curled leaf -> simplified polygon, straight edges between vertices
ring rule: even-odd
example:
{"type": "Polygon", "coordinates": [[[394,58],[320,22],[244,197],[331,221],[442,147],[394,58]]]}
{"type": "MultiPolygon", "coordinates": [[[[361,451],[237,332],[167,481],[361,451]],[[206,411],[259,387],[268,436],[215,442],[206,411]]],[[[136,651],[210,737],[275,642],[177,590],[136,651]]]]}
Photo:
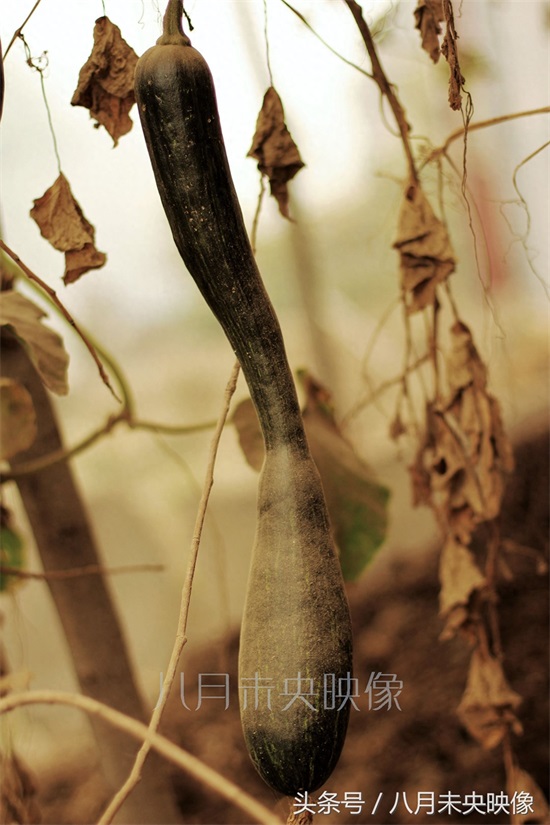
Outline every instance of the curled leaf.
{"type": "Polygon", "coordinates": [[[82,106],[89,109],[91,117],[97,121],[96,128],[103,125],[111,136],[116,146],[120,137],[129,132],[133,124],[129,116],[129,112],[135,102],[134,89],[134,74],[138,56],[122,37],[119,28],[105,16],[96,20],[94,31],[94,45],[89,58],[80,71],[77,87],[71,101],[72,106],[82,106]]]}
{"type": "Polygon", "coordinates": [[[473,594],[483,589],[487,583],[485,578],[478,567],[470,550],[451,536],[445,543],[441,554],[439,573],[441,588],[439,597],[440,607],[440,615],[447,620],[442,636],[443,640],[450,638],[467,619],[468,615],[467,607],[473,594]]]}
{"type": "Polygon", "coordinates": [[[257,120],[256,129],[248,156],[255,158],[258,162],[258,168],[269,180],[271,193],[277,200],[280,212],[284,217],[289,218],[289,209],[288,204],[289,198],[287,184],[304,165],[297,146],[293,140],[284,120],[284,112],[281,100],[277,92],[273,87],[269,87],[265,95],[260,113],[257,120]]]}
{"type": "Polygon", "coordinates": [[[258,473],[261,469],[263,464],[265,453],[264,443],[257,415],[251,398],[246,398],[237,405],[232,416],[232,422],[235,427],[241,449],[248,464],[258,473]]]}
{"type": "Polygon", "coordinates": [[[65,253],[65,273],[63,279],[66,284],[73,282],[89,270],[102,267],[106,261],[106,255],[95,248],[95,229],[86,219],[80,206],[73,195],[65,175],[61,174],[41,198],[35,200],[30,214],[37,224],[43,237],[50,242],[53,247],[65,253]]]}
{"type": "Polygon", "coordinates": [[[491,656],[482,654],[477,648],[472,655],[466,688],[458,709],[459,718],[471,735],[487,749],[495,748],[502,740],[509,729],[518,734],[523,730],[514,712],[521,703],[521,698],[509,685],[499,662],[491,656]]]}
{"type": "Polygon", "coordinates": [[[511,820],[512,825],[522,825],[522,823],[548,823],[550,816],[550,811],[545,794],[529,773],[514,764],[508,776],[507,787],[508,797],[514,800],[514,808],[511,820]]]}
{"type": "Polygon", "coordinates": [[[454,14],[451,0],[444,0],[444,11],[446,23],[446,29],[444,38],[441,47],[441,52],[447,61],[450,70],[449,85],[449,93],[448,98],[451,109],[460,111],[462,103],[462,96],[461,91],[465,81],[460,68],[457,43],[458,37],[454,22],[454,14]]]}
{"type": "Polygon", "coordinates": [[[447,359],[447,379],[452,393],[473,385],[479,389],[484,389],[486,385],[487,373],[486,368],[481,359],[474,344],[470,330],[463,322],[458,321],[451,327],[451,347],[447,359]]]}
{"type": "Polygon", "coordinates": [[[43,324],[41,320],[46,314],[26,297],[15,291],[0,292],[0,325],[9,325],[27,348],[29,355],[41,378],[46,387],[56,394],[65,395],[68,391],[67,374],[69,357],[64,347],[62,338],[43,324]]]}
{"type": "Polygon", "coordinates": [[[441,53],[439,37],[442,31],[440,24],[444,19],[443,3],[442,0],[418,0],[417,5],[414,11],[415,21],[415,28],[420,31],[422,40],[422,48],[427,52],[434,63],[438,62],[441,53]]]}
{"type": "Polygon", "coordinates": [[[441,511],[455,538],[466,546],[477,524],[493,519],[499,514],[507,477],[514,467],[512,448],[503,426],[498,401],[486,390],[486,369],[478,354],[468,327],[463,322],[456,322],[451,330],[451,348],[447,358],[448,399],[428,405],[426,417],[426,432],[412,468],[416,504],[429,504],[441,511]]]}
{"type": "Polygon", "coordinates": [[[445,281],[455,268],[455,260],[447,230],[443,224],[435,215],[419,184],[408,187],[403,198],[399,216],[397,238],[394,244],[400,255],[401,278],[407,311],[412,314],[435,304],[437,285],[445,281]]]}
{"type": "Polygon", "coordinates": [[[36,415],[31,395],[17,380],[0,376],[0,459],[9,459],[18,453],[29,448],[35,440],[37,433],[36,415]]]}

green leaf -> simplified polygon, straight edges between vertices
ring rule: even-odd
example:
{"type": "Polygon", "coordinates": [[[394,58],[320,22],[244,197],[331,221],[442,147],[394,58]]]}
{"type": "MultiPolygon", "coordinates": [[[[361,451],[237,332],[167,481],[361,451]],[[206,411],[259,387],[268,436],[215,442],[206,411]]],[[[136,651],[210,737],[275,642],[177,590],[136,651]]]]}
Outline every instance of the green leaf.
{"type": "Polygon", "coordinates": [[[320,473],[336,543],[340,551],[340,560],[344,578],[349,581],[355,581],[373,560],[384,541],[387,533],[388,519],[387,509],[390,496],[390,490],[378,482],[373,472],[357,453],[353,446],[342,434],[335,420],[330,393],[305,371],[300,371],[299,377],[306,394],[306,404],[303,414],[305,427],[312,455],[320,473]]]}
{"type": "MultiPolygon", "coordinates": [[[[7,524],[3,523],[0,527],[0,561],[1,565],[12,568],[23,569],[24,565],[24,547],[23,542],[19,535],[12,529],[7,524]]],[[[0,592],[6,592],[21,582],[20,578],[16,576],[7,574],[0,574],[0,592]]],[[[2,519],[4,522],[4,515],[2,519]]]]}

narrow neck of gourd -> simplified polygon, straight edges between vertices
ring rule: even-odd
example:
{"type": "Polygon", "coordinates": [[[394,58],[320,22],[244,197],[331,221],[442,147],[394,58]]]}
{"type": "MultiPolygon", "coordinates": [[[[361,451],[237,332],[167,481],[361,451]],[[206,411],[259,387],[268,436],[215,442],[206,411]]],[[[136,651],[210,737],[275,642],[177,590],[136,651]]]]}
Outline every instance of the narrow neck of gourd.
{"type": "Polygon", "coordinates": [[[288,366],[285,370],[271,371],[270,381],[266,382],[258,381],[258,362],[254,362],[252,374],[245,360],[241,358],[241,366],[249,387],[251,397],[257,411],[266,451],[287,447],[298,453],[308,454],[309,450],[295,387],[288,366]]]}
{"type": "Polygon", "coordinates": [[[157,45],[178,45],[191,46],[191,41],[183,31],[182,25],[183,7],[183,0],[169,0],[163,20],[163,32],[161,36],[157,41],[157,45]]]}

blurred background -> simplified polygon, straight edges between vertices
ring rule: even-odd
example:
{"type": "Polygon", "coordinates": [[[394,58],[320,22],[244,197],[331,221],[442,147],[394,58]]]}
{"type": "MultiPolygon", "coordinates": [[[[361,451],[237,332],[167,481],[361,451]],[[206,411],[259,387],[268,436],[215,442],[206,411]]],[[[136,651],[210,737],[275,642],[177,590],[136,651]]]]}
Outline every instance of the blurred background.
{"type": "MultiPolygon", "coordinates": [[[[362,402],[370,387],[400,374],[404,345],[397,254],[392,248],[406,167],[391,116],[372,81],[330,52],[280,0],[267,0],[267,27],[273,80],[285,107],[286,121],[306,165],[290,185],[292,223],[281,219],[274,201],[264,201],[257,239],[257,260],[281,322],[292,369],[307,368],[332,391],[337,416],[362,457],[392,493],[389,534],[373,567],[432,545],[436,533],[430,512],[411,508],[407,445],[391,442],[388,432],[396,401],[391,392],[365,407],[362,402]]],[[[2,236],[27,265],[55,289],[75,317],[116,360],[128,378],[140,418],[171,424],[193,424],[217,418],[233,360],[232,352],[180,260],[159,201],[135,108],[130,113],[135,125],[115,149],[105,129],[95,130],[86,110],[69,106],[81,67],[91,51],[94,20],[104,12],[99,1],[43,0],[23,32],[33,57],[48,52],[45,86],[63,170],[88,220],[96,227],[96,247],[107,253],[107,264],[66,288],[62,285],[63,257],[43,240],[28,211],[59,174],[38,75],[26,65],[23,44],[15,42],[5,62],[6,92],[2,128],[2,236]]],[[[491,390],[498,396],[510,432],[523,436],[547,409],[548,245],[548,151],[541,151],[517,171],[516,182],[528,213],[514,188],[514,170],[549,139],[548,114],[513,120],[469,135],[467,185],[473,231],[461,191],[462,141],[456,140],[449,151],[454,164],[426,168],[422,181],[437,210],[441,193],[458,265],[451,279],[455,297],[489,369],[491,390]]],[[[119,428],[72,462],[106,565],[161,563],[164,572],[115,576],[111,581],[143,691],[152,705],[172,647],[181,590],[211,433],[168,437],[119,428]]],[[[474,106],[474,122],[548,105],[548,3],[471,0],[456,10],[461,66],[474,106]]],[[[214,77],[227,151],[247,226],[251,227],[260,188],[255,160],[246,157],[269,78],[266,61],[264,4],[258,0],[192,0],[185,5],[194,25],[191,42],[206,57],[214,77]]],[[[242,608],[255,521],[256,475],[242,457],[233,428],[228,426],[222,440],[193,595],[189,632],[190,648],[217,639],[238,622],[242,608]]],[[[414,28],[414,2],[363,2],[363,10],[373,29],[386,75],[395,85],[412,127],[413,145],[426,154],[462,125],[462,116],[447,107],[447,64],[432,65],[414,28]]],[[[63,637],[45,585],[29,581],[0,599],[10,669],[31,671],[33,688],[75,688],[63,637]]],[[[55,400],[66,444],[72,446],[117,409],[80,340],[54,315],[48,322],[62,334],[70,353],[69,396],[55,400]]],[[[349,10],[337,0],[296,0],[296,8],[333,48],[368,72],[371,68],[349,10]]],[[[139,55],[159,36],[162,11],[154,0],[105,0],[105,12],[139,55]]],[[[67,736],[84,723],[77,715],[38,710],[32,728],[19,721],[21,739],[37,763],[59,733],[61,716],[67,736]]],[[[4,49],[33,4],[20,2],[4,4],[0,27],[4,49]]],[[[31,536],[13,491],[6,491],[6,504],[15,508],[28,551],[28,568],[40,569],[31,536]]],[[[235,399],[248,395],[241,378],[235,399]]],[[[37,301],[21,281],[20,289],[37,301]]]]}

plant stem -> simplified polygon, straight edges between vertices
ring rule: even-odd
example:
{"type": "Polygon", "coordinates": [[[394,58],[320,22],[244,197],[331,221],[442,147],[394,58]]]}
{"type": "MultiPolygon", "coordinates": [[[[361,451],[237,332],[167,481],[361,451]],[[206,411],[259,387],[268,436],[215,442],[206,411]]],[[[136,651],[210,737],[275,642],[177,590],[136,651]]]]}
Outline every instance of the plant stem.
{"type": "MultiPolygon", "coordinates": [[[[185,582],[182,590],[181,605],[175,640],[163,683],[161,696],[154,710],[149,723],[149,731],[157,731],[175,678],[182,651],[187,641],[186,635],[192,587],[202,532],[211,489],[213,485],[213,477],[218,447],[227,417],[232,396],[235,390],[240,368],[237,361],[233,368],[225,391],[224,402],[211,443],[204,484],[195,524],[185,582]]],[[[106,825],[111,822],[119,809],[140,781],[142,768],[151,747],[149,737],[141,747],[130,774],[100,818],[98,825],[106,825]]]]}
{"type": "Polygon", "coordinates": [[[4,251],[19,267],[29,280],[38,285],[49,297],[58,308],[70,325],[77,333],[89,351],[96,364],[102,380],[110,390],[117,401],[121,401],[113,388],[100,360],[92,344],[82,331],[66,308],[58,297],[56,291],[53,289],[23,263],[19,256],[6,245],[2,239],[0,239],[0,249],[4,251]]]}
{"type": "MultiPolygon", "coordinates": [[[[471,132],[498,125],[517,119],[537,115],[550,113],[550,106],[540,108],[512,113],[476,122],[469,122],[467,129],[469,135],[471,132]]],[[[456,140],[464,136],[466,130],[464,126],[450,134],[442,145],[434,149],[422,164],[422,168],[441,155],[445,155],[450,145],[456,140]]]]}
{"type": "Polygon", "coordinates": [[[19,707],[36,704],[55,704],[75,707],[95,716],[128,735],[147,744],[157,752],[234,805],[238,806],[243,812],[262,825],[281,825],[281,820],[267,808],[262,805],[244,791],[198,759],[163,736],[150,730],[143,724],[106,705],[88,697],[55,691],[42,690],[16,694],[11,694],[0,700],[0,715],[14,710],[19,707]]]}
{"type": "Polygon", "coordinates": [[[372,64],[373,78],[379,87],[381,92],[387,99],[394,115],[400,134],[409,169],[409,176],[411,184],[416,184],[419,180],[409,139],[410,127],[406,119],[404,110],[399,100],[385,74],[378,56],[370,30],[363,16],[361,6],[354,0],[344,0],[355,20],[364,42],[372,64]]]}

